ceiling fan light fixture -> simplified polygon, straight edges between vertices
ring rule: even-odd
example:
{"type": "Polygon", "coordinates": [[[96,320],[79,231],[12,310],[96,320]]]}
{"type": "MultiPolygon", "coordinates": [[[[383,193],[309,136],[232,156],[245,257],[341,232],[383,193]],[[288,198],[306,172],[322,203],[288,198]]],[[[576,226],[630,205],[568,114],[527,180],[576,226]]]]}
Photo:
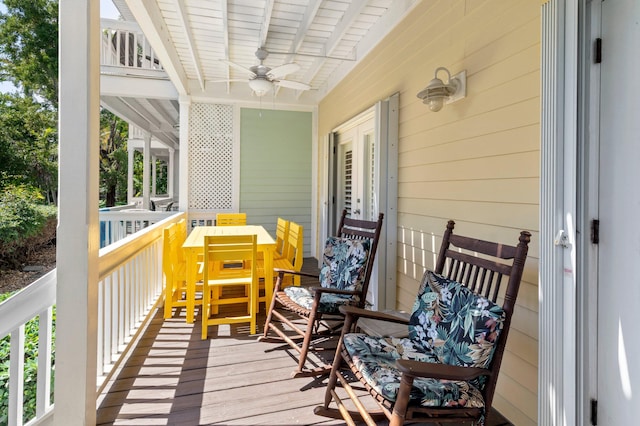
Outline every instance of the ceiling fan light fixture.
{"type": "Polygon", "coordinates": [[[272,89],[273,83],[268,80],[264,78],[256,78],[248,81],[250,87],[258,97],[264,96],[266,94],[272,89]]]}
{"type": "Polygon", "coordinates": [[[444,67],[438,67],[435,71],[435,76],[424,89],[420,91],[417,95],[424,103],[428,105],[431,111],[435,112],[440,111],[445,103],[451,103],[463,98],[466,96],[466,70],[452,77],[448,69],[444,67]],[[438,74],[441,70],[447,74],[447,79],[446,83],[438,78],[438,74]]]}

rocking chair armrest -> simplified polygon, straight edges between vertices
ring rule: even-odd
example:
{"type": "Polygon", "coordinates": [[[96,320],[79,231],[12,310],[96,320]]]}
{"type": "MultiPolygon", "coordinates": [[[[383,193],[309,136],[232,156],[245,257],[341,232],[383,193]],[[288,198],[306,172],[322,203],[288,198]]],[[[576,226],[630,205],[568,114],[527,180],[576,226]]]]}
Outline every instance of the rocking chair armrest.
{"type": "Polygon", "coordinates": [[[289,269],[275,268],[273,269],[277,276],[279,273],[296,275],[314,278],[318,278],[318,274],[313,274],[300,271],[291,270],[289,269]]]}
{"type": "Polygon", "coordinates": [[[322,287],[314,286],[309,289],[312,293],[316,294],[329,293],[343,295],[360,295],[361,292],[350,290],[345,290],[334,288],[322,287]]]}
{"type": "Polygon", "coordinates": [[[493,373],[490,370],[476,367],[466,367],[443,364],[416,361],[412,360],[397,360],[397,366],[399,371],[414,377],[420,377],[460,381],[467,381],[484,375],[489,376],[493,373]]]}
{"type": "Polygon", "coordinates": [[[402,324],[408,324],[410,320],[404,317],[397,316],[390,312],[373,311],[353,306],[349,306],[345,305],[339,307],[340,312],[346,315],[354,316],[357,318],[367,318],[377,320],[402,324]]]}

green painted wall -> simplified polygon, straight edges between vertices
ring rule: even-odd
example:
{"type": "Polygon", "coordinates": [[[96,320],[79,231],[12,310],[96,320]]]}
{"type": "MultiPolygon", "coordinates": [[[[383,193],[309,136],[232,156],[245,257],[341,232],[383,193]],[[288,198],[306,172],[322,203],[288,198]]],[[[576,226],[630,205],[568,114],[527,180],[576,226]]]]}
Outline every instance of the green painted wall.
{"type": "Polygon", "coordinates": [[[277,218],[281,217],[301,224],[304,228],[305,256],[310,254],[310,240],[312,184],[312,112],[266,110],[241,108],[240,159],[240,211],[247,213],[247,223],[262,225],[274,236],[277,218]]]}

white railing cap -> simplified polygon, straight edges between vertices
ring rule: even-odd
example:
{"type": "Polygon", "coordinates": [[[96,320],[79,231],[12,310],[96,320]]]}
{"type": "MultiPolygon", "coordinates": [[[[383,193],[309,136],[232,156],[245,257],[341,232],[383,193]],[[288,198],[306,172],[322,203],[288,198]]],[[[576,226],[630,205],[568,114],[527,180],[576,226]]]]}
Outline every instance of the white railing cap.
{"type": "Polygon", "coordinates": [[[55,304],[56,296],[56,270],[54,269],[0,304],[0,339],[4,337],[39,314],[55,304]]]}

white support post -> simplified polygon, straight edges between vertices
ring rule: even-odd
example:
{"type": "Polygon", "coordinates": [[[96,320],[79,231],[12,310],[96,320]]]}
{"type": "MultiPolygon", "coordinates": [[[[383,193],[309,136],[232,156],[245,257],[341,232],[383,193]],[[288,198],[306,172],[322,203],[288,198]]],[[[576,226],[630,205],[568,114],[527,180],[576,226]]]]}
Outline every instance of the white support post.
{"type": "Polygon", "coordinates": [[[82,1],[60,0],[59,6],[59,208],[57,238],[57,289],[55,403],[54,425],[96,425],[97,342],[99,222],[98,218],[99,190],[98,180],[99,142],[100,70],[99,66],[100,40],[99,2],[91,0],[82,1]]]}
{"type": "Polygon", "coordinates": [[[175,174],[174,175],[175,157],[175,150],[169,147],[169,154],[167,164],[167,193],[169,197],[173,199],[174,195],[174,182],[173,182],[175,174]]]}
{"type": "Polygon", "coordinates": [[[157,194],[157,158],[155,155],[151,155],[151,197],[155,197],[157,194]]]}
{"type": "Polygon", "coordinates": [[[576,106],[579,102],[574,76],[577,75],[578,0],[549,0],[542,5],[541,16],[541,110],[540,219],[539,254],[540,260],[539,277],[538,410],[538,425],[565,425],[582,424],[577,421],[576,376],[577,305],[575,258],[576,222],[576,159],[578,119],[576,106]],[[561,242],[557,235],[567,236],[567,243],[561,242]]]}
{"type": "Polygon", "coordinates": [[[128,162],[127,185],[127,204],[131,204],[133,200],[134,194],[134,186],[133,188],[134,181],[133,177],[134,173],[134,156],[135,150],[131,144],[128,144],[128,162]]]}
{"type": "Polygon", "coordinates": [[[179,198],[178,202],[179,206],[179,210],[187,212],[189,209],[189,165],[189,120],[191,101],[190,97],[181,95],[179,100],[180,110],[180,139],[179,168],[179,198]]]}
{"type": "Polygon", "coordinates": [[[151,134],[146,132],[144,134],[143,168],[143,208],[150,208],[150,156],[151,134]]]}

